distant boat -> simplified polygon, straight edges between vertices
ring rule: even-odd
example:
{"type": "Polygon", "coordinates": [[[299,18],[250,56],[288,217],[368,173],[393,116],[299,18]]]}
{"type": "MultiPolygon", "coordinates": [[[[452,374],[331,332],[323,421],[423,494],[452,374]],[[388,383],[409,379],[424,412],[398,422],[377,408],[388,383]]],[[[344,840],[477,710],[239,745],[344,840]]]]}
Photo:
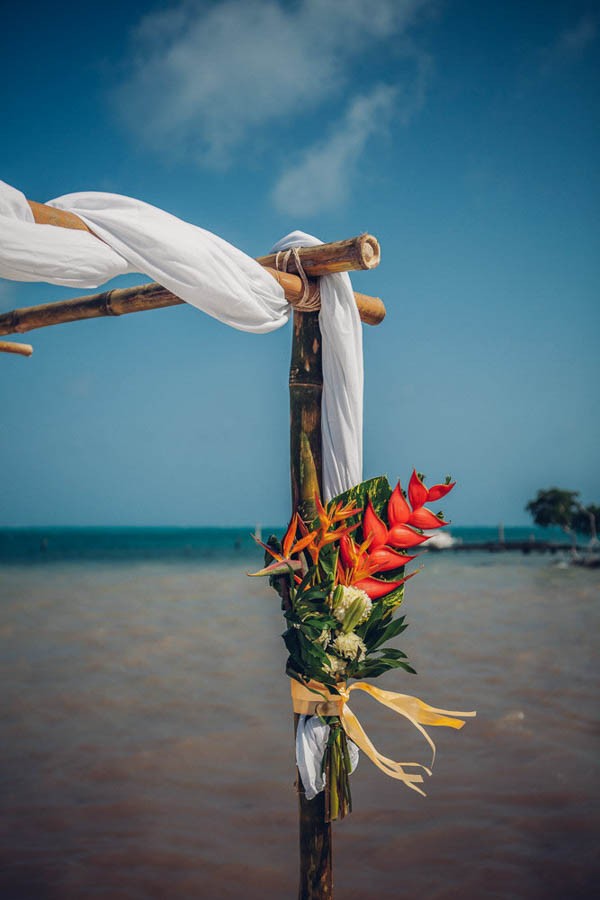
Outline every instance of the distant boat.
{"type": "Polygon", "coordinates": [[[454,538],[449,531],[427,531],[423,532],[428,535],[428,539],[426,543],[422,545],[424,549],[441,550],[449,549],[460,543],[460,539],[454,538]]]}

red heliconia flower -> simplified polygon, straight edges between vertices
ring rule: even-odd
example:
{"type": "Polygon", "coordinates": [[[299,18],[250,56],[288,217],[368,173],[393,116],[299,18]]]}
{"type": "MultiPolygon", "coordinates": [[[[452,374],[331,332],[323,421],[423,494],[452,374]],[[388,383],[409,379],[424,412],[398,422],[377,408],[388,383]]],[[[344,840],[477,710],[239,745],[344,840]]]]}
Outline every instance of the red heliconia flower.
{"type": "Polygon", "coordinates": [[[388,544],[399,549],[406,549],[414,547],[428,540],[428,536],[416,532],[407,525],[399,524],[391,528],[388,533],[388,544]]]}
{"type": "Polygon", "coordinates": [[[374,571],[380,572],[390,571],[404,566],[409,562],[415,559],[415,556],[408,556],[397,552],[389,547],[385,546],[368,553],[368,557],[371,564],[375,566],[374,571]]]}
{"type": "Polygon", "coordinates": [[[456,482],[451,482],[443,484],[437,484],[428,489],[426,487],[421,480],[414,469],[409,484],[409,499],[414,511],[427,503],[435,502],[448,494],[455,486],[456,482]]]}
{"type": "Polygon", "coordinates": [[[413,510],[421,507],[428,501],[428,491],[424,484],[414,469],[409,482],[408,493],[409,500],[413,510]]]}
{"type": "Polygon", "coordinates": [[[412,512],[409,518],[409,523],[414,526],[421,529],[435,529],[449,524],[441,519],[424,506],[412,512]]]}
{"type": "Polygon", "coordinates": [[[431,487],[428,491],[427,502],[435,502],[448,494],[451,489],[455,486],[456,482],[453,482],[445,484],[438,484],[431,487]]]}
{"type": "Polygon", "coordinates": [[[421,535],[408,526],[410,519],[411,512],[401,492],[399,482],[388,502],[388,517],[391,526],[389,530],[384,523],[375,512],[369,497],[363,520],[363,533],[365,537],[372,536],[371,551],[382,548],[387,544],[398,549],[404,549],[417,546],[427,540],[427,536],[421,535]]]}
{"type": "Polygon", "coordinates": [[[384,522],[380,519],[373,507],[370,497],[368,497],[367,506],[364,513],[362,525],[363,535],[366,539],[371,536],[371,545],[372,549],[376,549],[383,546],[387,543],[388,529],[384,522]]]}
{"type": "MultiPolygon", "coordinates": [[[[403,567],[416,557],[401,554],[385,545],[376,546],[373,550],[374,528],[380,541],[384,530],[387,536],[387,528],[374,511],[369,500],[365,516],[372,529],[362,544],[358,545],[348,533],[340,537],[340,555],[338,565],[338,577],[340,583],[353,585],[362,589],[374,600],[381,598],[395,590],[411,576],[396,581],[382,581],[371,576],[381,572],[390,571],[403,567]]],[[[366,533],[366,527],[363,522],[363,528],[366,533]]]]}
{"type": "Polygon", "coordinates": [[[385,596],[395,590],[415,575],[418,574],[419,569],[400,580],[391,582],[386,582],[372,577],[368,577],[354,583],[354,586],[365,591],[371,600],[377,600],[385,596]]]}
{"type": "MultiPolygon", "coordinates": [[[[431,502],[445,495],[451,490],[455,483],[445,485],[439,484],[433,486],[429,491],[425,486],[414,469],[413,471],[408,488],[409,499],[412,507],[412,511],[402,493],[399,481],[393,492],[388,505],[388,518],[392,527],[400,525],[410,525],[420,529],[434,529],[449,524],[424,506],[425,501],[431,502]]],[[[398,536],[406,536],[405,532],[400,532],[398,536]]]]}
{"type": "Polygon", "coordinates": [[[418,546],[428,540],[428,536],[420,532],[425,529],[438,528],[448,524],[423,505],[428,499],[434,500],[448,493],[455,484],[443,485],[439,484],[428,490],[414,469],[408,487],[409,506],[399,481],[391,494],[387,507],[387,517],[389,527],[375,511],[372,501],[368,496],[362,520],[363,543],[359,546],[348,534],[340,535],[340,554],[338,568],[340,583],[351,584],[362,588],[374,599],[382,597],[403,583],[406,579],[396,582],[385,582],[373,577],[376,573],[390,571],[402,567],[416,557],[397,552],[418,546]]]}
{"type": "Polygon", "coordinates": [[[398,482],[392,494],[388,503],[387,512],[388,520],[391,527],[398,524],[406,524],[411,514],[411,510],[402,492],[400,482],[398,482]]]}
{"type": "MultiPolygon", "coordinates": [[[[409,525],[421,529],[433,529],[447,524],[429,510],[422,506],[411,510],[402,492],[400,482],[398,482],[390,498],[387,511],[391,529],[397,528],[395,537],[400,540],[412,540],[411,534],[405,529],[398,528],[399,525],[405,526],[409,525]]],[[[422,496],[422,492],[418,488],[413,491],[413,496],[422,496]]],[[[412,543],[405,546],[413,546],[412,543]]]]}

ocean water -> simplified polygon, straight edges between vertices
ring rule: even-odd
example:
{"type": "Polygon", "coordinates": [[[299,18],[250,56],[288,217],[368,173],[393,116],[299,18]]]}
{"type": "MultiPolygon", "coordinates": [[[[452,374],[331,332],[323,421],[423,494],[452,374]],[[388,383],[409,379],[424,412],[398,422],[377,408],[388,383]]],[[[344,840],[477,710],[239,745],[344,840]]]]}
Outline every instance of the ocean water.
{"type": "MultiPolygon", "coordinates": [[[[262,560],[245,530],[157,529],[5,531],[0,531],[0,897],[4,900],[132,900],[295,897],[297,888],[297,810],[294,789],[293,730],[278,598],[262,580],[245,577],[262,560]]],[[[527,898],[588,898],[598,883],[598,669],[595,656],[599,619],[599,571],[567,566],[560,556],[448,551],[422,555],[423,571],[408,583],[404,607],[411,627],[394,643],[407,652],[419,675],[389,673],[377,682],[383,687],[415,695],[438,707],[479,711],[460,732],[431,729],[439,751],[424,799],[388,778],[363,757],[352,780],[355,812],[333,828],[336,900],[527,898]]],[[[391,758],[430,762],[428,747],[412,727],[360,693],[351,704],[377,747],[391,758]]]]}
{"type": "MultiPolygon", "coordinates": [[[[149,528],[122,527],[118,528],[71,528],[65,527],[43,528],[0,528],[0,563],[44,563],[71,560],[93,560],[110,561],[155,560],[160,561],[190,559],[206,562],[231,559],[242,556],[256,558],[256,545],[252,537],[253,528],[194,528],[190,527],[172,528],[153,527],[149,528]]],[[[565,534],[556,528],[546,529],[523,526],[505,528],[506,541],[553,541],[563,544],[568,541],[565,534]]],[[[452,528],[452,534],[459,543],[465,544],[498,541],[498,527],[472,527],[452,528]]],[[[263,536],[273,533],[282,535],[286,526],[262,527],[263,536]]]]}

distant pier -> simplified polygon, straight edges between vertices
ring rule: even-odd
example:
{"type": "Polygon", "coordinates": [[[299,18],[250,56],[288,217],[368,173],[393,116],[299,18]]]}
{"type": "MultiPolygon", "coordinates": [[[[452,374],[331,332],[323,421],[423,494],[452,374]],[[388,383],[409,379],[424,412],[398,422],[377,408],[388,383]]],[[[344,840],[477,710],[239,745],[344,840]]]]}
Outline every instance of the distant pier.
{"type": "Polygon", "coordinates": [[[585,552],[587,548],[579,546],[573,547],[572,543],[561,543],[549,541],[529,540],[522,540],[494,541],[489,541],[480,542],[456,542],[450,549],[458,551],[481,550],[492,552],[519,551],[526,554],[531,552],[542,553],[548,552],[552,554],[559,552],[570,551],[574,549],[578,552],[585,552]]]}
{"type": "MultiPolygon", "coordinates": [[[[566,542],[543,541],[526,539],[528,540],[489,541],[479,542],[463,542],[457,541],[451,547],[445,548],[454,551],[486,551],[492,553],[500,553],[512,551],[517,551],[523,554],[540,553],[549,553],[553,555],[566,552],[574,555],[571,561],[575,564],[595,568],[600,567],[600,552],[598,548],[591,550],[589,546],[583,545],[576,545],[566,542]]],[[[429,549],[435,552],[438,548],[430,547],[429,549]]]]}

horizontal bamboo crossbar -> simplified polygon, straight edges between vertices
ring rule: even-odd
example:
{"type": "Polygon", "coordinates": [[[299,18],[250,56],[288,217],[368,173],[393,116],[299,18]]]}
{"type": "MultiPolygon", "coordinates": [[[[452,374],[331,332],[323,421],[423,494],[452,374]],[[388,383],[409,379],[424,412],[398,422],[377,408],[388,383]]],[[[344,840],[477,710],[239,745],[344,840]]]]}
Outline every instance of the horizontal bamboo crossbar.
{"type": "MultiPolygon", "coordinates": [[[[356,237],[341,241],[314,246],[299,248],[299,254],[304,271],[312,277],[320,276],[344,271],[372,269],[380,263],[380,247],[376,238],[368,234],[363,234],[356,237]]],[[[270,254],[256,258],[258,263],[266,267],[276,266],[277,254],[270,254]]],[[[290,257],[287,270],[293,272],[297,271],[294,258],[290,257]]]]}
{"type": "MultiPolygon", "coordinates": [[[[34,329],[78,320],[108,316],[116,316],[130,313],[179,305],[185,302],[157,283],[152,283],[104,292],[10,311],[0,315],[0,335],[23,333],[34,329]]],[[[380,255],[379,244],[373,236],[366,234],[347,240],[298,249],[301,265],[309,279],[310,293],[316,290],[315,278],[321,275],[344,271],[373,268],[379,263],[380,255]]],[[[297,273],[294,255],[286,263],[292,271],[278,271],[274,266],[277,262],[277,254],[272,254],[256,259],[283,288],[287,300],[293,306],[298,306],[304,295],[304,283],[297,273]]],[[[76,215],[28,200],[36,223],[85,230],[93,234],[90,228],[76,215]]],[[[385,306],[380,299],[355,292],[354,296],[362,322],[369,324],[379,324],[385,316],[385,306]]],[[[8,352],[21,352],[14,349],[8,352]]]]}
{"type": "MultiPolygon", "coordinates": [[[[89,295],[52,303],[17,309],[0,315],[0,335],[25,333],[34,329],[81,320],[109,316],[119,316],[125,314],[180,305],[185,302],[158,284],[154,282],[138,286],[111,290],[93,295],[89,295]]],[[[371,324],[375,324],[382,319],[385,312],[373,321],[373,309],[376,303],[383,305],[378,299],[355,293],[355,297],[361,319],[371,324]]]]}
{"type": "Polygon", "coordinates": [[[84,230],[97,237],[85,222],[74,213],[56,208],[34,201],[27,200],[35,221],[38,224],[50,225],[78,230],[84,230]]]}
{"type": "Polygon", "coordinates": [[[33,347],[30,345],[21,343],[5,341],[0,341],[0,352],[10,353],[25,356],[31,356],[33,352],[33,347]]]}

